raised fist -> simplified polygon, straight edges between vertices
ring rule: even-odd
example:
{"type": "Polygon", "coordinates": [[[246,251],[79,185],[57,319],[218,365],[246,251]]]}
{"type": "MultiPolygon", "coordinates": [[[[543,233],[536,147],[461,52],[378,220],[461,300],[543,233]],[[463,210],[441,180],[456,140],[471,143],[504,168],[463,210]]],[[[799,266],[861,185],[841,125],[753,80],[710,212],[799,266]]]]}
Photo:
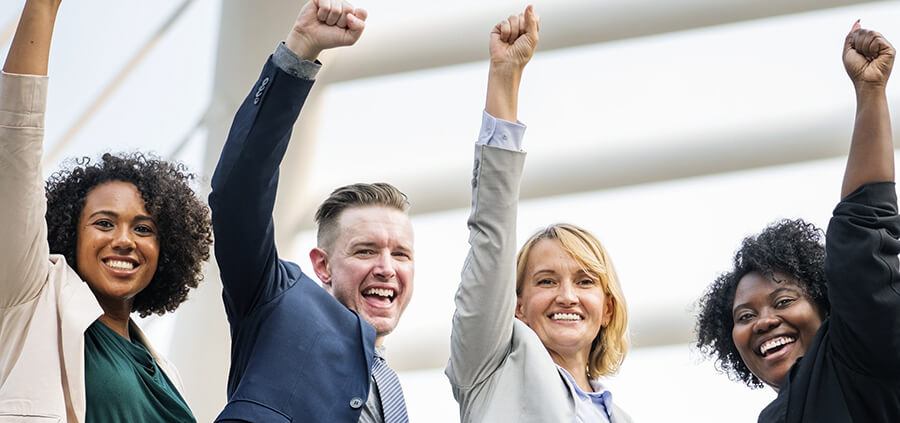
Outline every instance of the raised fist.
{"type": "Polygon", "coordinates": [[[286,46],[303,59],[314,60],[322,50],[336,47],[352,45],[359,39],[365,27],[365,20],[368,13],[363,9],[355,9],[348,1],[338,0],[310,0],[301,10],[285,41],[286,46]]]}
{"type": "Polygon", "coordinates": [[[861,28],[858,20],[853,26],[845,41],[843,56],[844,66],[854,85],[858,86],[862,84],[885,85],[889,77],[895,55],[895,50],[892,46],[880,33],[861,28]]]}
{"type": "Polygon", "coordinates": [[[490,54],[492,64],[508,64],[520,67],[524,67],[534,54],[538,41],[538,35],[540,24],[540,18],[533,10],[533,6],[528,6],[522,14],[512,15],[500,22],[493,28],[490,38],[490,54]]]}

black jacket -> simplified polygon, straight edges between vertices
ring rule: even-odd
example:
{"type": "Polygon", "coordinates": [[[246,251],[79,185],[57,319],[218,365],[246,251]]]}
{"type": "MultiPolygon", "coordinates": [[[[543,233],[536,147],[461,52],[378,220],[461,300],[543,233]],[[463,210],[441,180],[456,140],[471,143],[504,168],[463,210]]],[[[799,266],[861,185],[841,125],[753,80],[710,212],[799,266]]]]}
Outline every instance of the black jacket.
{"type": "Polygon", "coordinates": [[[812,423],[843,422],[873,423],[880,422],[900,422],[900,273],[898,257],[900,250],[900,218],[897,211],[897,198],[893,182],[865,184],[842,200],[835,209],[827,230],[825,267],[831,311],[830,316],[823,322],[806,354],[793,365],[782,383],[778,397],[761,412],[758,422],[808,422],[812,423]]]}

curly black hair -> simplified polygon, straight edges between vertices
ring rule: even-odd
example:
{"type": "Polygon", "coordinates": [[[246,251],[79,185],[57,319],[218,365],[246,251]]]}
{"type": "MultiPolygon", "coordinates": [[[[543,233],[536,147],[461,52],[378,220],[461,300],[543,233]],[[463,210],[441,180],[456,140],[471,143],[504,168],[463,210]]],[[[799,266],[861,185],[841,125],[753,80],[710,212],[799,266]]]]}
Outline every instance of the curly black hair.
{"type": "Polygon", "coordinates": [[[753,388],[763,387],[762,381],[753,375],[741,358],[732,337],[733,321],[732,310],[737,284],[747,274],[754,271],[771,278],[776,271],[791,278],[786,282],[798,285],[813,303],[823,319],[830,313],[824,269],[825,250],[822,241],[824,235],[821,229],[800,219],[794,220],[785,219],[770,224],[758,235],[745,238],[734,257],[732,270],[719,276],[708,288],[699,301],[696,327],[697,339],[696,345],[703,355],[716,360],[716,367],[728,375],[730,379],[742,382],[753,388]]]}
{"type": "Polygon", "coordinates": [[[134,184],[145,202],[145,206],[156,224],[160,249],[157,268],[149,285],[136,295],[131,309],[142,317],[174,311],[187,297],[190,288],[196,288],[203,278],[202,265],[208,259],[212,237],[209,208],[192,190],[188,183],[195,178],[183,164],[164,161],[154,156],[138,153],[104,154],[99,162],[93,163],[86,157],[69,162],[69,167],[56,172],[46,181],[48,240],[51,253],[64,255],[70,266],[78,272],[76,259],[78,224],[87,194],[97,186],[110,181],[120,181],[134,184]]]}

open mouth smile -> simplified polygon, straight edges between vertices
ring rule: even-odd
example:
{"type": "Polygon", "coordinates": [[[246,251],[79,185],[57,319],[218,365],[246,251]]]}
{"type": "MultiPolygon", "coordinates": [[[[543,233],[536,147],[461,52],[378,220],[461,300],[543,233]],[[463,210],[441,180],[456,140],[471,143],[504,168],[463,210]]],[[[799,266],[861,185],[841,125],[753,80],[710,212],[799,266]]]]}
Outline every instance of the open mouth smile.
{"type": "Polygon", "coordinates": [[[124,277],[132,275],[140,265],[136,260],[123,257],[103,258],[101,261],[110,273],[115,276],[124,277]]]}
{"type": "Polygon", "coordinates": [[[377,288],[373,287],[367,289],[362,292],[363,295],[366,299],[371,300],[382,305],[388,305],[392,304],[396,296],[395,290],[391,288],[377,288]]]}
{"type": "Polygon", "coordinates": [[[779,336],[764,342],[759,348],[758,351],[761,356],[764,357],[777,352],[784,348],[784,346],[796,342],[796,338],[789,336],[779,336]]]}
{"type": "Polygon", "coordinates": [[[581,315],[574,313],[553,313],[549,315],[550,320],[561,321],[579,321],[585,319],[581,315]]]}

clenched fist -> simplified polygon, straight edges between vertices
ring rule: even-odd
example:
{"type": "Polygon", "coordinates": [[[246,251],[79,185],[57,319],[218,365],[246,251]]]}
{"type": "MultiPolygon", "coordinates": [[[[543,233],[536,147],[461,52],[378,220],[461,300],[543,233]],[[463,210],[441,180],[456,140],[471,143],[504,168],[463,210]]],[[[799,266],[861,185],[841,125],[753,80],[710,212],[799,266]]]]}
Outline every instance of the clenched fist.
{"type": "Polygon", "coordinates": [[[880,33],[870,30],[862,29],[858,20],[853,26],[845,41],[843,56],[844,67],[857,89],[864,85],[885,86],[890,75],[895,55],[895,49],[880,33]]]}
{"type": "Polygon", "coordinates": [[[540,24],[540,18],[533,10],[532,6],[528,6],[522,14],[512,15],[500,22],[493,28],[490,38],[490,53],[492,65],[505,64],[512,65],[520,68],[524,67],[534,54],[538,41],[538,35],[540,24]]]}
{"type": "Polygon", "coordinates": [[[365,20],[368,13],[363,9],[355,9],[348,1],[338,0],[310,0],[301,10],[285,41],[286,46],[303,59],[313,61],[321,51],[331,48],[352,45],[359,39],[365,27],[365,20]]]}

